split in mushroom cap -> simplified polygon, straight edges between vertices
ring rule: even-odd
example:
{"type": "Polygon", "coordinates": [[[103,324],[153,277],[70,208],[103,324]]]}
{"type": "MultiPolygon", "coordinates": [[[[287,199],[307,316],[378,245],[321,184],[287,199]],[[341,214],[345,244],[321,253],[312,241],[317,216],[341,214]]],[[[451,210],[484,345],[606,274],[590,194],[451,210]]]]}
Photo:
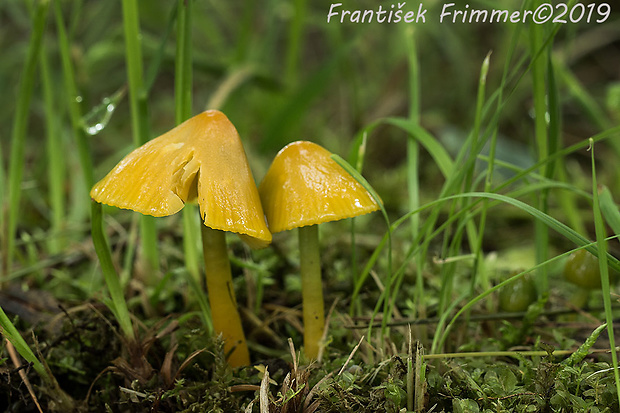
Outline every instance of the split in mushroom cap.
{"type": "Polygon", "coordinates": [[[364,187],[331,158],[331,153],[317,144],[306,141],[298,141],[285,146],[277,155],[259,187],[259,191],[269,226],[270,231],[274,233],[299,227],[358,216],[378,210],[379,206],[364,187]]]}
{"type": "Polygon", "coordinates": [[[209,110],[193,117],[166,133],[152,140],[128,154],[108,175],[93,187],[89,195],[98,202],[155,216],[165,216],[173,214],[182,209],[185,203],[197,196],[201,215],[206,226],[216,229],[245,235],[242,239],[254,248],[264,247],[271,242],[271,234],[267,228],[256,186],[246,156],[236,129],[224,114],[215,110],[209,110]]]}

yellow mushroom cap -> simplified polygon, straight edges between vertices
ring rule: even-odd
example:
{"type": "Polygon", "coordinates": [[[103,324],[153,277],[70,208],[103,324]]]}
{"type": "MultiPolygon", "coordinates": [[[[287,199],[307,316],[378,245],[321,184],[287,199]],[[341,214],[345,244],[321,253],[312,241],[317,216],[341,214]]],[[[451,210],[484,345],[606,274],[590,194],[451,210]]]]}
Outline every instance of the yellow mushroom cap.
{"type": "Polygon", "coordinates": [[[218,111],[210,110],[195,116],[166,133],[148,142],[130,153],[110,172],[92,188],[90,195],[95,201],[157,217],[171,215],[182,209],[185,203],[197,196],[200,212],[205,225],[214,229],[233,232],[248,236],[241,238],[254,248],[267,246],[271,241],[271,235],[266,224],[258,193],[238,132],[226,116],[218,111]]]}
{"type": "Polygon", "coordinates": [[[297,141],[286,146],[277,154],[259,187],[259,192],[270,230],[274,233],[294,228],[354,217],[378,210],[379,206],[364,187],[331,158],[331,153],[315,143],[304,141],[297,141]]]}

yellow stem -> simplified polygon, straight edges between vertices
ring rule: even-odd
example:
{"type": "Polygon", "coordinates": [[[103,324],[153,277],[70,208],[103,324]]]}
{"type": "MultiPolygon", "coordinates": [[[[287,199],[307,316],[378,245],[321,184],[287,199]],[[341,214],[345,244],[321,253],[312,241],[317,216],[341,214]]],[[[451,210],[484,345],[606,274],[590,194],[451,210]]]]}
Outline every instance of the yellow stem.
{"type": "Polygon", "coordinates": [[[299,227],[300,268],[302,284],[303,317],[304,327],[304,346],[306,356],[310,358],[317,358],[318,356],[320,341],[323,335],[324,327],[324,307],[321,274],[318,232],[318,225],[299,227]]]}
{"type": "Polygon", "coordinates": [[[225,350],[228,355],[228,362],[231,367],[250,365],[249,353],[238,310],[233,287],[230,265],[224,232],[201,225],[203,250],[205,265],[206,281],[214,329],[217,334],[222,334],[225,344],[225,350]]]}

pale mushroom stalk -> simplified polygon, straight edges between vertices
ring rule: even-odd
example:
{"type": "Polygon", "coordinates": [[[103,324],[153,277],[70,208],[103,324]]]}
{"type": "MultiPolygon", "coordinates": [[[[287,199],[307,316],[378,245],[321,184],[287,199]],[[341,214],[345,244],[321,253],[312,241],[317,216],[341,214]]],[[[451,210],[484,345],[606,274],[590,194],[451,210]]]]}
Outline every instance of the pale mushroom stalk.
{"type": "Polygon", "coordinates": [[[318,225],[311,225],[298,228],[298,232],[300,256],[300,270],[302,285],[302,297],[304,332],[304,346],[306,354],[312,355],[314,357],[319,354],[320,342],[323,335],[325,322],[324,317],[324,309],[319,247],[318,225]]]}
{"type": "Polygon", "coordinates": [[[249,353],[238,310],[234,290],[231,270],[226,243],[225,232],[201,225],[203,253],[205,266],[206,282],[209,298],[214,329],[221,334],[225,344],[225,351],[230,353],[228,360],[229,364],[233,366],[250,365],[249,353]]]}

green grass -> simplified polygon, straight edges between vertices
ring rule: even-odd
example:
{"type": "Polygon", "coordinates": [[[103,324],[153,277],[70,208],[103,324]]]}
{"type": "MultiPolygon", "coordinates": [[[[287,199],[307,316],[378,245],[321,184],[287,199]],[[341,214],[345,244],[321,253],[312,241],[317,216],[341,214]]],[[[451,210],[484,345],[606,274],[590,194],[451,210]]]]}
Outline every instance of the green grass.
{"type": "MultiPolygon", "coordinates": [[[[148,112],[148,92],[145,88],[140,27],[138,2],[134,0],[122,0],[125,46],[126,66],[129,90],[129,99],[132,123],[133,143],[137,148],[151,139],[148,112]]],[[[159,260],[157,240],[157,234],[154,217],[144,216],[140,220],[141,249],[146,266],[145,272],[151,276],[159,271],[159,260]]],[[[156,281],[151,280],[147,282],[152,284],[156,281]]]]}
{"type": "Polygon", "coordinates": [[[26,142],[27,125],[34,86],[35,75],[38,62],[40,49],[45,29],[45,24],[49,6],[49,2],[43,1],[37,3],[32,25],[33,31],[28,48],[27,58],[24,64],[23,73],[20,79],[20,85],[11,135],[11,145],[8,181],[8,198],[4,193],[4,179],[2,185],[3,193],[2,200],[6,200],[4,210],[8,210],[8,219],[1,221],[7,226],[3,242],[4,247],[4,272],[9,273],[12,269],[15,250],[15,240],[18,221],[18,215],[21,196],[21,188],[24,166],[24,161],[26,142]]]}
{"type": "MultiPolygon", "coordinates": [[[[3,333],[30,367],[24,370],[44,411],[61,404],[74,411],[206,411],[213,408],[223,411],[293,411],[316,404],[323,411],[616,411],[620,406],[620,378],[615,343],[620,247],[618,111],[614,104],[620,55],[615,44],[620,16],[615,8],[606,23],[485,24],[437,23],[443,3],[425,2],[426,24],[326,23],[330,2],[268,0],[263,6],[250,1],[88,2],[77,0],[2,1],[0,5],[0,96],[0,228],[1,260],[0,322],[3,333]],[[275,155],[288,142],[307,139],[320,144],[379,200],[382,211],[320,228],[325,308],[332,308],[322,363],[310,364],[302,352],[300,261],[293,232],[277,234],[271,247],[253,252],[234,236],[227,237],[238,303],[255,367],[232,370],[226,366],[223,345],[213,334],[199,251],[197,210],[189,204],[181,214],[156,220],[89,202],[88,191],[131,149],[167,131],[202,110],[220,108],[237,127],[258,183],[275,155]],[[586,307],[575,309],[569,301],[579,290],[561,276],[566,257],[581,248],[598,257],[602,289],[590,292],[586,307]],[[538,296],[521,314],[503,311],[500,291],[534,278],[538,296]]],[[[16,411],[32,411],[35,407],[4,344],[0,348],[0,364],[7,379],[0,384],[0,404],[16,411]]],[[[542,2],[512,0],[500,5],[512,11],[533,9],[542,2]]],[[[361,0],[340,8],[377,9],[376,1],[361,0]]],[[[498,9],[497,2],[475,0],[469,9],[498,9]]]]}
{"type": "Polygon", "coordinates": [[[616,387],[616,391],[620,401],[620,374],[618,371],[618,361],[613,324],[614,317],[612,311],[610,281],[607,253],[608,249],[606,235],[606,224],[602,217],[600,199],[598,193],[599,190],[597,182],[596,165],[594,157],[594,149],[592,140],[590,140],[591,145],[590,148],[592,164],[593,211],[595,227],[595,233],[597,241],[597,250],[599,259],[599,263],[601,282],[601,288],[603,292],[603,299],[605,310],[605,316],[611,351],[612,363],[616,387]]]}

